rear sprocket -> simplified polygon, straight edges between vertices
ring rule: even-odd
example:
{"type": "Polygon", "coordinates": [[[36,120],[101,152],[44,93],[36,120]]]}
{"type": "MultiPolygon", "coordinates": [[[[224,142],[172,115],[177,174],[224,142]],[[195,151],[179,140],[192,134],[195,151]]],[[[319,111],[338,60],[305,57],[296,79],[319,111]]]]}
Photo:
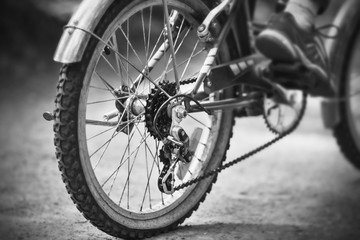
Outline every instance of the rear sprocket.
{"type": "Polygon", "coordinates": [[[164,91],[171,96],[176,95],[176,83],[170,83],[166,82],[158,84],[162,90],[156,88],[152,89],[150,93],[146,102],[145,113],[145,120],[147,129],[151,136],[160,141],[164,137],[168,137],[171,125],[171,118],[168,114],[166,110],[159,113],[158,121],[154,124],[154,119],[160,107],[168,100],[168,96],[164,92],[164,91]],[[158,134],[157,130],[159,131],[158,134]]]}

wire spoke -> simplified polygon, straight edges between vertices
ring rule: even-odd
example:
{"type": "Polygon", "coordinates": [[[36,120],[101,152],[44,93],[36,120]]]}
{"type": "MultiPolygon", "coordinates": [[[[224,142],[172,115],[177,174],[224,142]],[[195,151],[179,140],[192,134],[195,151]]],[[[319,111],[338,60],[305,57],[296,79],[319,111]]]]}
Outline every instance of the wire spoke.
{"type": "MultiPolygon", "coordinates": [[[[114,98],[115,101],[116,99],[117,103],[118,103],[125,109],[127,109],[125,105],[124,107],[124,105],[115,94],[115,89],[96,71],[95,73],[97,74],[97,75],[108,89],[112,91],[111,92],[114,98]]],[[[130,97],[130,92],[129,95],[130,97]]],[[[120,119],[122,119],[121,117],[120,119]]],[[[125,114],[125,111],[124,112],[125,114]]]]}
{"type": "Polygon", "coordinates": [[[189,117],[203,126],[208,129],[210,130],[212,129],[199,120],[191,115],[192,114],[188,114],[189,117]]]}
{"type": "Polygon", "coordinates": [[[136,50],[134,48],[132,44],[129,39],[129,26],[127,29],[127,34],[125,34],[124,29],[123,31],[122,27],[119,27],[120,30],[124,36],[128,44],[128,45],[131,49],[143,67],[143,65],[144,65],[136,50]]]}
{"type": "MultiPolygon", "coordinates": [[[[148,182],[145,189],[142,202],[140,209],[140,213],[141,212],[143,207],[146,196],[147,188],[149,191],[148,190],[149,201],[149,205],[150,209],[152,208],[151,203],[151,198],[150,185],[149,180],[152,172],[153,166],[151,169],[151,173],[149,174],[148,158],[147,153],[147,149],[146,147],[147,143],[145,140],[145,145],[144,149],[145,153],[146,167],[146,171],[148,182]]],[[[145,130],[144,132],[144,137],[145,135],[145,130]]]]}
{"type": "Polygon", "coordinates": [[[101,56],[104,60],[109,66],[112,70],[119,78],[119,79],[123,79],[122,78],[119,73],[115,68],[112,63],[108,60],[106,56],[105,57],[103,53],[102,52],[101,56]]]}
{"type": "MultiPolygon", "coordinates": [[[[90,159],[98,152],[103,148],[105,147],[105,148],[102,153],[98,160],[93,169],[95,170],[103,158],[104,155],[109,146],[112,141],[121,131],[117,131],[117,130],[120,125],[121,121],[119,121],[110,139],[105,142],[102,146],[91,155],[90,154],[90,159]]],[[[125,112],[124,112],[119,120],[120,119],[123,117],[125,112]]]]}
{"type": "MultiPolygon", "coordinates": [[[[152,151],[151,150],[151,149],[148,145],[146,141],[145,142],[145,146],[150,153],[153,158],[153,159],[157,159],[156,158],[152,151]]],[[[136,125],[136,128],[139,134],[142,135],[142,134],[138,127],[136,125]]],[[[142,137],[143,139],[145,138],[143,137],[142,137]]]]}
{"type": "MultiPolygon", "coordinates": [[[[110,196],[112,190],[115,182],[117,178],[120,168],[122,165],[123,159],[128,148],[129,149],[130,149],[130,145],[128,144],[123,154],[122,159],[120,163],[120,167],[115,170],[116,173],[113,181],[109,191],[108,194],[110,196]]],[[[134,132],[130,138],[128,136],[128,143],[130,143],[134,135],[134,132]]],[[[129,207],[129,193],[128,195],[128,209],[129,207]]],[[[128,160],[125,160],[129,163],[130,162],[130,158],[129,156],[128,160]]],[[[113,172],[112,176],[114,174],[113,172]]],[[[110,176],[109,180],[111,178],[110,176]]],[[[137,154],[136,155],[137,157],[137,154]]],[[[136,157],[135,158],[136,160],[136,157]]]]}
{"type": "Polygon", "coordinates": [[[181,41],[177,47],[175,53],[178,53],[179,49],[180,49],[184,42],[191,30],[191,29],[190,27],[184,35],[181,41]]]}
{"type": "MultiPolygon", "coordinates": [[[[117,66],[118,72],[121,77],[120,79],[122,84],[126,84],[123,81],[124,78],[123,73],[121,66],[122,64],[123,66],[123,63],[120,57],[116,54],[115,55],[117,66]]],[[[115,31],[111,38],[112,38],[112,46],[115,50],[119,52],[118,42],[116,34],[116,31],[115,31]]],[[[111,41],[110,42],[111,44],[111,41]]]]}
{"type": "Polygon", "coordinates": [[[153,9],[151,6],[150,8],[149,20],[148,31],[148,35],[147,50],[146,54],[147,58],[147,62],[149,61],[149,57],[150,41],[151,37],[152,21],[152,13],[153,9]]]}
{"type": "MultiPolygon", "coordinates": [[[[194,54],[192,58],[194,59],[195,57],[199,55],[207,49],[204,48],[200,50],[194,54]]],[[[180,63],[179,63],[177,67],[180,67],[188,62],[190,58],[188,58],[184,60],[180,63]]],[[[154,82],[158,84],[162,80],[163,76],[162,74],[161,76],[155,79],[154,82]]],[[[169,74],[172,70],[173,72],[173,68],[171,68],[165,72],[165,74],[169,74]]],[[[147,90],[145,89],[141,91],[140,90],[139,94],[142,94],[147,90]]],[[[199,72],[195,73],[194,72],[193,76],[197,75],[198,73],[199,72]]]]}
{"type": "Polygon", "coordinates": [[[91,88],[99,90],[106,91],[110,92],[109,89],[99,87],[93,86],[89,86],[89,88],[91,88]]]}
{"type": "MultiPolygon", "coordinates": [[[[117,173],[121,167],[127,160],[124,161],[124,158],[127,151],[127,148],[130,146],[128,145],[127,145],[122,155],[119,166],[115,169],[112,173],[104,182],[101,186],[102,187],[104,187],[107,182],[111,179],[113,175],[117,173]]],[[[133,133],[130,138],[131,139],[133,138],[134,134],[135,133],[133,133]]],[[[112,181],[115,182],[115,181],[116,180],[112,181]]]]}
{"type": "MultiPolygon", "coordinates": [[[[128,192],[129,190],[129,187],[130,177],[133,167],[135,163],[136,158],[141,146],[145,140],[143,140],[136,149],[132,152],[130,156],[128,156],[127,160],[124,160],[128,162],[128,167],[129,165],[130,167],[128,170],[128,174],[126,182],[124,187],[119,201],[119,205],[120,205],[123,198],[123,196],[125,192],[126,187],[128,187],[128,192]],[[133,163],[130,165],[130,157],[136,152],[133,163]]],[[[129,209],[129,200],[127,203],[129,209]]],[[[144,139],[146,139],[151,135],[149,135],[144,139]]],[[[129,191],[128,193],[129,196],[129,191]]]]}
{"type": "Polygon", "coordinates": [[[179,90],[180,86],[180,81],[177,70],[177,65],[176,61],[174,45],[172,33],[170,25],[169,18],[168,5],[167,0],[162,0],[164,12],[164,19],[167,29],[167,38],[169,42],[170,46],[170,53],[173,59],[172,63],[173,63],[175,81],[177,85],[177,90],[179,90]]]}
{"type": "Polygon", "coordinates": [[[114,95],[115,88],[110,84],[96,71],[95,70],[95,74],[99,77],[102,82],[112,95],[116,98],[115,93],[114,95]]]}
{"type": "Polygon", "coordinates": [[[148,59],[148,53],[147,44],[146,33],[145,28],[144,17],[144,13],[142,9],[141,11],[141,15],[142,31],[143,35],[144,47],[146,59],[148,59]]]}
{"type": "MultiPolygon", "coordinates": [[[[125,127],[121,128],[123,129],[118,130],[119,127],[122,123],[120,120],[115,128],[116,128],[116,129],[113,134],[111,138],[108,140],[102,145],[94,152],[89,156],[91,158],[103,148],[110,142],[111,142],[113,138],[119,134],[125,127]]],[[[123,118],[125,112],[121,114],[123,115],[118,119],[122,119],[122,116],[123,118]]],[[[135,118],[130,121],[133,121],[137,118],[135,118]]],[[[131,122],[126,125],[128,126],[131,122]]]]}
{"type": "Polygon", "coordinates": [[[146,196],[146,192],[148,191],[149,199],[150,209],[151,207],[151,203],[150,186],[150,179],[152,175],[153,170],[155,165],[155,161],[153,161],[150,172],[151,173],[147,175],[147,183],[145,189],[141,206],[140,211],[142,211],[146,196]]]}
{"type": "Polygon", "coordinates": [[[115,128],[117,127],[115,126],[113,127],[112,127],[109,129],[103,131],[87,139],[87,141],[89,141],[106,133],[114,129],[115,128]]]}
{"type": "MultiPolygon", "coordinates": [[[[194,17],[186,18],[194,12],[186,4],[174,5],[168,0],[161,1],[137,2],[130,6],[131,10],[124,15],[119,15],[102,36],[76,26],[72,28],[81,30],[99,42],[96,46],[96,59],[91,59],[92,72],[90,85],[83,93],[88,94],[82,113],[86,117],[85,128],[86,132],[80,137],[88,144],[84,151],[97,181],[104,192],[115,205],[118,209],[147,216],[147,214],[165,210],[181,197],[182,192],[172,195],[167,195],[158,190],[158,178],[164,166],[160,154],[164,143],[153,138],[147,128],[145,111],[138,115],[138,112],[143,111],[149,103],[148,98],[155,92],[161,92],[162,96],[171,97],[164,89],[163,80],[172,82],[176,81],[178,93],[192,89],[196,78],[206,57],[207,45],[197,40],[196,29],[193,28],[199,25],[194,17]],[[169,4],[164,7],[162,1],[169,4]]],[[[183,124],[187,126],[187,121],[205,130],[211,128],[207,118],[203,113],[189,113],[189,117],[183,124]]],[[[192,174],[196,175],[199,167],[204,167],[195,161],[191,168],[183,171],[187,178],[192,174]]],[[[180,183],[181,179],[176,178],[176,182],[180,183]]],[[[179,97],[178,101],[183,102],[179,97]]],[[[188,127],[193,131],[192,126],[188,127]]]]}
{"type": "Polygon", "coordinates": [[[197,41],[189,58],[188,59],[188,60],[182,74],[180,78],[180,80],[182,80],[188,68],[190,63],[193,58],[193,56],[199,42],[199,40],[197,40],[197,41]]]}
{"type": "Polygon", "coordinates": [[[87,105],[92,105],[102,103],[106,103],[115,101],[120,100],[128,99],[130,97],[118,97],[113,99],[101,100],[92,102],[88,102],[87,105]]]}
{"type": "MultiPolygon", "coordinates": [[[[126,66],[123,60],[119,50],[116,35],[116,31],[113,36],[115,36],[116,40],[113,39],[113,42],[116,42],[112,44],[110,40],[108,43],[112,49],[116,58],[117,64],[121,78],[120,76],[121,85],[127,85],[129,84],[125,82],[124,79],[127,79],[127,82],[129,82],[129,79],[132,83],[134,82],[132,78],[128,73],[128,61],[126,61],[126,66]],[[126,69],[127,74],[126,78],[124,75],[124,71],[126,69]]],[[[127,54],[127,59],[129,59],[129,54],[127,54]]]]}

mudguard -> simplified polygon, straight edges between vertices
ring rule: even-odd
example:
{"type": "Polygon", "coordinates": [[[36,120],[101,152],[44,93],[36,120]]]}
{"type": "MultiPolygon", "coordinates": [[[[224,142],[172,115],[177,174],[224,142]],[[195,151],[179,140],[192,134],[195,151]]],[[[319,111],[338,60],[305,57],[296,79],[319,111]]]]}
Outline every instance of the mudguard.
{"type": "Polygon", "coordinates": [[[84,0],[79,6],[77,10],[72,17],[64,30],[62,36],[58,45],[54,57],[54,61],[62,63],[72,63],[81,61],[83,54],[91,36],[85,31],[93,32],[95,28],[106,11],[115,0],[84,0]],[[81,29],[86,31],[79,30],[81,29]]]}
{"type": "MultiPolygon", "coordinates": [[[[347,0],[342,2],[343,3],[341,8],[333,21],[333,25],[338,26],[340,30],[340,32],[336,29],[330,29],[329,35],[337,35],[337,37],[333,39],[328,39],[325,44],[326,49],[329,54],[331,66],[331,73],[337,90],[339,89],[340,83],[343,80],[347,62],[349,50],[351,47],[352,38],[354,33],[360,22],[360,18],[359,14],[360,8],[360,0],[347,0]]],[[[322,103],[322,116],[325,127],[332,128],[338,124],[340,120],[339,107],[339,103],[331,99],[325,99],[322,103]]]]}

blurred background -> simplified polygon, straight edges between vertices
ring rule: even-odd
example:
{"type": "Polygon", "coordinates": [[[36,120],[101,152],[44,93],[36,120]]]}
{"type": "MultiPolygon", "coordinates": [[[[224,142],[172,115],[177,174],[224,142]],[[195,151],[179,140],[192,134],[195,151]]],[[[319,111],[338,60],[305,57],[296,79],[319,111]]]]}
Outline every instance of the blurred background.
{"type": "Polygon", "coordinates": [[[54,0],[50,1],[42,0],[33,0],[17,1],[5,0],[1,2],[0,16],[1,42],[0,50],[1,52],[0,61],[1,73],[5,75],[20,78],[29,73],[44,70],[49,64],[57,42],[61,34],[63,26],[80,1],[74,0],[54,0]]]}
{"type": "MultiPolygon", "coordinates": [[[[0,7],[0,173],[0,239],[111,239],[90,225],[75,208],[67,194],[59,173],[54,153],[52,125],[42,119],[43,111],[53,111],[58,72],[61,65],[51,60],[64,27],[80,0],[1,0],[0,7]]],[[[247,239],[360,239],[354,230],[360,223],[359,214],[354,214],[360,207],[358,203],[360,176],[343,158],[329,132],[323,129],[319,115],[319,100],[311,100],[308,115],[299,134],[267,155],[260,155],[266,159],[275,159],[272,164],[260,161],[234,168],[228,172],[228,179],[221,176],[206,204],[177,232],[162,236],[157,239],[247,239]],[[240,172],[242,176],[241,181],[242,189],[232,189],[238,183],[233,181],[240,172]],[[305,151],[317,145],[310,155],[305,155],[299,150],[289,150],[299,147],[305,151]],[[314,156],[321,156],[325,151],[328,155],[314,163],[314,156]],[[219,207],[219,201],[223,201],[226,207],[219,207]],[[312,138],[313,142],[304,141],[305,137],[312,138]],[[274,163],[278,170],[273,170],[274,163]]],[[[247,133],[245,141],[252,142],[256,147],[264,131],[261,124],[237,121],[235,139],[244,139],[240,132],[245,129],[257,128],[254,133],[247,133]]],[[[262,0],[256,17],[265,21],[271,13],[268,7],[273,5],[272,1],[262,0]]],[[[319,18],[319,24],[330,22],[342,1],[333,1],[332,5],[325,15],[319,18]]],[[[239,155],[236,141],[228,155],[231,159],[239,155]]]]}

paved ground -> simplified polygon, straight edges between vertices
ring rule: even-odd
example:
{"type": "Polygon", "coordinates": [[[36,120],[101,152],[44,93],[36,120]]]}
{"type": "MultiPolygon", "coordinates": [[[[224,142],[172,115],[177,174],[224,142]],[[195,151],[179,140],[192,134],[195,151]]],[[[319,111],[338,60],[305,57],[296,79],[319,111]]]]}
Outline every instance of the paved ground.
{"type": "MultiPolygon", "coordinates": [[[[193,239],[296,239],[339,239],[355,240],[360,239],[360,173],[348,164],[340,152],[330,131],[323,129],[319,114],[319,100],[311,100],[309,110],[298,131],[274,146],[249,160],[222,173],[212,191],[200,208],[177,230],[152,239],[172,240],[193,239]]],[[[44,121],[41,116],[43,111],[52,110],[59,65],[51,64],[46,59],[45,64],[37,65],[29,71],[17,67],[15,77],[2,76],[0,85],[0,239],[113,239],[95,228],[83,218],[72,203],[64,188],[54,155],[52,124],[44,121]]],[[[266,130],[261,119],[237,120],[228,159],[232,159],[273,137],[266,130]]]]}
{"type": "MultiPolygon", "coordinates": [[[[232,168],[221,174],[213,190],[199,210],[177,230],[153,239],[360,239],[360,173],[349,165],[339,151],[330,132],[322,128],[317,101],[311,101],[313,104],[298,131],[270,149],[237,166],[232,168]]],[[[54,155],[52,125],[41,118],[42,111],[52,109],[57,75],[56,65],[41,73],[37,72],[28,77],[2,87],[0,91],[1,132],[0,141],[1,150],[0,175],[0,236],[5,239],[111,239],[83,219],[70,200],[61,181],[54,155]]],[[[235,133],[228,156],[229,160],[271,138],[266,132],[261,119],[238,120],[234,129],[235,133]]]]}

